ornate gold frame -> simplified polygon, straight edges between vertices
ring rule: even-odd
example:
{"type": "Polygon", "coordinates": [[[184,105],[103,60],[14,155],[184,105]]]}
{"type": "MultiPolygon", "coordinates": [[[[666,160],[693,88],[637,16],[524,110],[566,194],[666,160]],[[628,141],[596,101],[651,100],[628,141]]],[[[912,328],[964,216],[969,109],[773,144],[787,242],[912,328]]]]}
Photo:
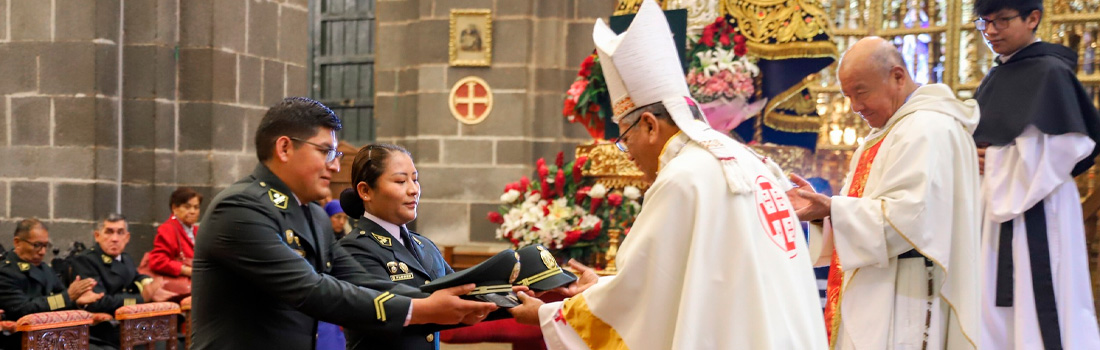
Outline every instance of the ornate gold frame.
{"type": "Polygon", "coordinates": [[[450,13],[449,36],[449,65],[454,66],[485,67],[491,66],[492,56],[492,17],[490,9],[452,9],[450,13]],[[477,59],[460,59],[459,54],[457,41],[460,30],[456,29],[459,17],[484,17],[484,29],[482,34],[483,42],[483,56],[477,59]]]}

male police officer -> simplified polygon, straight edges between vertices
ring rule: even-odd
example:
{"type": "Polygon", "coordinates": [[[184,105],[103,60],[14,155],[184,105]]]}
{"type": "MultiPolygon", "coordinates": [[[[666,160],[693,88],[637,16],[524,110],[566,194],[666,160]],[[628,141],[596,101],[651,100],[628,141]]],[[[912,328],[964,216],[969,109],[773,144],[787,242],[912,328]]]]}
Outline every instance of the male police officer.
{"type": "MultiPolygon", "coordinates": [[[[14,233],[13,251],[8,253],[0,264],[0,309],[4,309],[4,316],[11,320],[16,320],[28,314],[69,309],[86,305],[100,299],[104,294],[92,291],[96,284],[95,279],[79,278],[66,288],[65,284],[61,281],[48,264],[43,264],[43,259],[50,245],[49,234],[45,225],[38,220],[31,218],[19,222],[14,233]]],[[[0,348],[20,349],[20,339],[16,335],[0,336],[0,348]]]]}
{"type": "Polygon", "coordinates": [[[193,349],[313,349],[318,320],[338,324],[346,328],[398,334],[405,325],[429,323],[445,324],[476,323],[496,308],[494,304],[462,300],[456,296],[473,291],[473,284],[438,291],[423,299],[411,299],[405,295],[420,297],[427,296],[414,288],[372,278],[334,242],[329,221],[320,206],[312,202],[330,195],[329,183],[334,172],[338,172],[341,153],[336,150],[336,133],[341,127],[338,117],[328,108],[313,100],[298,97],[285,99],[269,109],[258,127],[254,144],[260,163],[251,174],[220,193],[212,200],[202,223],[203,233],[197,237],[193,285],[193,349]]]}

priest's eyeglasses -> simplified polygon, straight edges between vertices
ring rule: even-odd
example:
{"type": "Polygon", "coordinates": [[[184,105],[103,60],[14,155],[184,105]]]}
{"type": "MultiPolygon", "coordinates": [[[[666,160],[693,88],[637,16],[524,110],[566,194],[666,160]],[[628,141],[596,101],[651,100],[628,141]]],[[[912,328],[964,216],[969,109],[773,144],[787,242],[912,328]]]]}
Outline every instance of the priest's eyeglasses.
{"type": "Polygon", "coordinates": [[[614,143],[619,150],[623,152],[628,152],[628,147],[622,143],[624,136],[628,133],[640,122],[642,118],[640,116],[635,122],[616,138],[614,143]]]}
{"type": "Polygon", "coordinates": [[[338,151],[335,147],[328,147],[314,143],[295,137],[288,137],[293,141],[305,143],[315,147],[326,154],[325,163],[327,164],[331,164],[335,161],[341,160],[343,157],[343,152],[338,151]]]}
{"type": "Polygon", "coordinates": [[[992,24],[992,27],[998,30],[1003,30],[1010,24],[1011,20],[1022,16],[1018,14],[1018,15],[1006,17],[1002,17],[988,20],[980,17],[973,21],[977,30],[983,32],[987,30],[990,24],[992,24]]]}

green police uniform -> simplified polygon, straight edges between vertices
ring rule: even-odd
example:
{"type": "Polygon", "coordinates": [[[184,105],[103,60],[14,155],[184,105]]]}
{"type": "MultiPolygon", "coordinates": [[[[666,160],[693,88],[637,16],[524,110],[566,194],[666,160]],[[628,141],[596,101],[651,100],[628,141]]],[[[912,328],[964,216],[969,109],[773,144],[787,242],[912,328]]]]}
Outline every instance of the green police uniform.
{"type": "MultiPolygon", "coordinates": [[[[430,240],[414,232],[408,231],[407,244],[403,246],[382,227],[370,219],[360,218],[351,232],[338,242],[373,277],[386,279],[413,287],[418,287],[443,276],[455,272],[446,262],[437,246],[430,240]]],[[[384,337],[372,332],[363,332],[350,329],[346,331],[349,349],[439,349],[438,330],[442,327],[419,326],[409,328],[402,332],[400,337],[384,337]]]]}
{"type": "MultiPolygon", "coordinates": [[[[104,253],[99,245],[95,244],[92,248],[78,255],[73,261],[72,268],[75,274],[83,279],[90,278],[98,281],[92,291],[96,293],[103,293],[103,297],[99,300],[86,306],[88,312],[114,314],[115,310],[123,306],[136,304],[145,302],[141,295],[141,291],[145,283],[151,280],[149,276],[137,273],[136,263],[128,253],[119,254],[121,261],[104,253]]],[[[89,331],[92,344],[120,347],[119,328],[115,325],[107,322],[103,322],[91,327],[89,331]]]]}
{"type": "Polygon", "coordinates": [[[409,295],[419,297],[428,296],[410,287],[369,277],[365,270],[334,242],[328,217],[319,205],[311,203],[301,207],[287,185],[261,163],[252,174],[219,193],[210,203],[201,224],[204,232],[197,236],[193,283],[193,349],[313,349],[316,341],[317,320],[321,320],[353,329],[397,336],[402,330],[411,306],[409,295]]]}
{"type": "MultiPolygon", "coordinates": [[[[43,263],[37,266],[24,261],[13,252],[9,252],[0,264],[0,309],[4,310],[3,318],[10,320],[17,320],[26,315],[36,313],[71,309],[76,306],[67,293],[67,287],[57,276],[48,264],[43,263]]],[[[7,349],[21,349],[21,338],[18,333],[8,335],[0,335],[0,348],[7,349]]]]}

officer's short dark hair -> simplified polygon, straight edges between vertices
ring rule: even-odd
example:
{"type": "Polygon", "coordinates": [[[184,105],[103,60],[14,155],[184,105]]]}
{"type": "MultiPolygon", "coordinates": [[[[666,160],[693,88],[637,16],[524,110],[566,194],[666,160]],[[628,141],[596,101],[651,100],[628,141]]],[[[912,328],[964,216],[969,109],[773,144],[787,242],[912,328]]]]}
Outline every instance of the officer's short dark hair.
{"type": "Polygon", "coordinates": [[[282,136],[304,139],[312,137],[318,132],[318,128],[323,127],[337,131],[342,128],[341,120],[330,109],[319,102],[305,97],[288,97],[270,107],[261,121],[255,136],[255,146],[258,159],[262,162],[270,159],[274,152],[275,140],[282,136]]]}
{"type": "Polygon", "coordinates": [[[1017,10],[1021,17],[1026,17],[1033,11],[1037,10],[1043,12],[1043,0],[975,0],[973,13],[978,16],[985,16],[1006,9],[1017,10]]]}
{"type": "Polygon", "coordinates": [[[29,218],[20,221],[17,223],[16,228],[13,234],[14,238],[27,239],[30,232],[34,229],[39,227],[44,230],[48,230],[45,224],[36,218],[29,218]]]}
{"type": "Polygon", "coordinates": [[[102,231],[107,223],[113,223],[121,221],[125,223],[128,230],[128,223],[125,216],[119,213],[110,213],[105,216],[101,219],[97,225],[97,231],[102,231]]]}
{"type": "Polygon", "coordinates": [[[170,202],[169,204],[171,209],[186,203],[196,196],[201,204],[202,197],[199,193],[192,189],[188,187],[179,187],[175,190],[174,190],[170,196],[170,202]]]}
{"type": "Polygon", "coordinates": [[[359,149],[353,162],[352,169],[352,187],[341,192],[340,203],[345,213],[354,218],[359,218],[364,211],[363,203],[356,190],[358,184],[363,181],[372,189],[376,187],[378,178],[384,173],[390,156],[399,152],[411,156],[405,148],[392,144],[370,144],[359,149]]]}

